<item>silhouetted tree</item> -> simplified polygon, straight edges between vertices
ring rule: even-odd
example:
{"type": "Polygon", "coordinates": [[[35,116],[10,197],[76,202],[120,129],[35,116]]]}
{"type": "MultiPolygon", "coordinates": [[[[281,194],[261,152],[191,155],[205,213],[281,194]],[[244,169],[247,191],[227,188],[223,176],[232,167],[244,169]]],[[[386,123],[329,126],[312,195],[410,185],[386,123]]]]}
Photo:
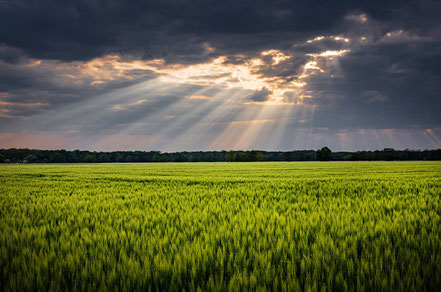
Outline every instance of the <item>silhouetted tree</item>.
{"type": "MultiPolygon", "coordinates": [[[[212,151],[204,152],[200,151],[194,152],[162,153],[155,151],[146,152],[140,151],[93,152],[76,150],[72,151],[60,150],[51,150],[13,149],[0,149],[0,161],[15,163],[25,162],[46,163],[46,162],[57,163],[61,162],[76,163],[83,162],[84,158],[89,155],[94,155],[96,161],[101,162],[159,162],[174,161],[178,162],[193,161],[284,161],[306,161],[323,160],[323,154],[329,153],[326,146],[318,151],[310,150],[298,150],[286,152],[278,151],[260,151],[256,150],[248,151],[212,151]]],[[[331,153],[332,160],[340,161],[347,160],[441,160],[441,149],[431,150],[396,150],[389,148],[381,150],[350,152],[339,152],[331,153]]]]}
{"type": "Polygon", "coordinates": [[[328,161],[332,160],[332,152],[328,147],[324,147],[321,149],[316,151],[316,154],[317,160],[322,161],[328,161]]]}
{"type": "Polygon", "coordinates": [[[208,162],[212,162],[214,161],[214,157],[213,153],[209,152],[205,155],[204,160],[204,161],[208,162]]]}
{"type": "Polygon", "coordinates": [[[153,162],[160,162],[161,160],[161,154],[159,153],[155,153],[157,154],[154,154],[153,158],[153,162]]]}
{"type": "Polygon", "coordinates": [[[110,161],[110,157],[106,154],[102,153],[104,154],[100,154],[98,158],[98,162],[104,162],[102,163],[108,162],[110,161]]]}
{"type": "Polygon", "coordinates": [[[88,156],[87,154],[83,160],[83,162],[88,163],[94,163],[96,160],[95,155],[89,154],[88,156]]]}
{"type": "Polygon", "coordinates": [[[0,156],[0,163],[5,163],[5,158],[1,153],[0,156]]]}
{"type": "Polygon", "coordinates": [[[283,160],[286,161],[292,161],[293,159],[293,152],[284,152],[283,155],[283,160]]]}
{"type": "Polygon", "coordinates": [[[175,157],[175,161],[178,162],[183,162],[187,161],[186,156],[182,153],[178,153],[180,152],[176,153],[175,157]]]}
{"type": "Polygon", "coordinates": [[[52,163],[61,163],[65,162],[65,157],[60,153],[56,152],[54,153],[50,156],[49,161],[52,163]]]}
{"type": "Polygon", "coordinates": [[[236,152],[234,151],[229,151],[226,155],[226,161],[227,161],[231,162],[236,161],[236,152]]]}
{"type": "Polygon", "coordinates": [[[256,161],[262,161],[263,157],[263,155],[261,151],[257,151],[256,156],[256,161]]]}
{"type": "Polygon", "coordinates": [[[29,154],[31,155],[27,155],[24,159],[25,161],[29,163],[33,163],[37,161],[37,157],[35,155],[29,154]]]}
{"type": "Polygon", "coordinates": [[[198,160],[198,158],[196,154],[190,154],[188,158],[188,161],[193,162],[197,162],[198,160]]]}

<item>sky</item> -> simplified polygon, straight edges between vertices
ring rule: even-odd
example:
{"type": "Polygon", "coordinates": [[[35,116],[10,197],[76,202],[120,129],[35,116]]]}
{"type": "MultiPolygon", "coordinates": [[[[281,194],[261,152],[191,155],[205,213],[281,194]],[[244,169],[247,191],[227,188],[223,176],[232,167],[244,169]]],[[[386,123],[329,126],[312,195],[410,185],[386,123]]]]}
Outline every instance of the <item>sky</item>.
{"type": "Polygon", "coordinates": [[[278,150],[317,149],[327,146],[334,151],[351,151],[389,148],[430,149],[441,148],[441,1],[378,1],[216,0],[74,0],[0,0],[0,148],[77,149],[104,151],[127,150],[191,151],[204,150],[278,150]]]}

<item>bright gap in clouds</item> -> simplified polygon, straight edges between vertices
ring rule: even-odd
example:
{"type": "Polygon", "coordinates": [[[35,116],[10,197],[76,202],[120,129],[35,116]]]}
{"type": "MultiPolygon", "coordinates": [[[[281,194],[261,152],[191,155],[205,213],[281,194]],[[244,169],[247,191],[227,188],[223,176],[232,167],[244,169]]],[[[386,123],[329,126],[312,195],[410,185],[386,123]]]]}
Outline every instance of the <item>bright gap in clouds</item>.
{"type": "MultiPolygon", "coordinates": [[[[302,99],[309,96],[304,89],[308,75],[316,74],[312,69],[318,69],[321,73],[325,73],[325,69],[308,67],[312,61],[305,64],[299,73],[288,76],[266,76],[260,71],[269,68],[275,71],[295,56],[285,54],[278,50],[261,51],[260,57],[249,58],[239,64],[229,63],[227,57],[223,56],[212,59],[206,63],[191,65],[166,65],[163,60],[133,61],[125,60],[118,56],[107,56],[76,67],[80,75],[68,74],[70,78],[81,80],[85,76],[91,77],[90,84],[96,86],[113,79],[112,71],[120,79],[132,70],[148,70],[158,74],[158,78],[124,89],[120,89],[85,103],[80,103],[77,108],[69,109],[73,120],[77,120],[76,115],[85,115],[85,111],[91,113],[87,123],[92,126],[110,114],[117,115],[132,112],[138,114],[137,118],[132,118],[130,123],[121,123],[103,136],[104,141],[118,141],[117,136],[123,140],[139,135],[151,138],[148,146],[159,149],[174,151],[181,149],[250,149],[254,147],[278,147],[277,141],[281,141],[288,124],[293,121],[292,110],[299,106],[313,109],[313,105],[303,105],[302,99]],[[153,111],[142,115],[143,108],[153,107],[168,97],[172,97],[173,101],[153,111]],[[273,133],[267,131],[269,127],[273,133]]],[[[89,145],[93,148],[104,148],[103,142],[99,140],[89,145]]],[[[315,61],[329,55],[312,55],[307,57],[315,61]]],[[[87,132],[89,126],[80,124],[78,133],[87,132]]],[[[58,69],[66,69],[62,64],[58,69]]]]}
{"type": "MultiPolygon", "coordinates": [[[[97,87],[118,79],[132,79],[132,71],[151,72],[155,73],[155,78],[124,88],[116,90],[56,109],[43,119],[37,121],[41,129],[57,125],[61,125],[54,130],[88,141],[78,143],[75,147],[116,150],[118,146],[125,147],[129,144],[128,139],[141,140],[148,148],[174,151],[181,149],[247,149],[270,143],[275,148],[274,141],[282,140],[283,130],[292,117],[293,108],[302,103],[306,83],[305,78],[309,73],[313,74],[306,63],[300,73],[287,76],[266,76],[260,70],[275,70],[296,56],[288,55],[278,50],[261,51],[260,57],[249,58],[238,64],[231,64],[226,56],[214,58],[202,64],[186,65],[168,65],[162,60],[158,59],[145,61],[125,59],[116,55],[97,58],[85,63],[75,62],[68,64],[32,61],[32,66],[54,67],[62,81],[77,84],[87,83],[92,86],[97,87]],[[115,123],[103,131],[97,133],[97,125],[110,119],[115,123]],[[271,128],[275,136],[263,141],[258,136],[264,132],[266,136],[272,136],[264,128],[271,128]],[[63,121],[73,121],[67,128],[63,121]],[[142,139],[135,137],[147,137],[142,139]]],[[[316,60],[322,56],[310,56],[316,60]]]]}
{"type": "MultiPolygon", "coordinates": [[[[38,68],[55,72],[59,83],[65,86],[88,87],[99,90],[122,80],[135,81],[133,85],[112,90],[60,106],[25,119],[20,122],[24,129],[31,123],[36,132],[47,132],[62,137],[68,149],[116,150],[120,149],[135,150],[155,149],[164,151],[195,150],[249,149],[287,150],[291,149],[314,148],[329,145],[340,150],[352,150],[360,148],[360,141],[368,149],[402,144],[404,133],[399,131],[361,130],[343,130],[334,134],[327,128],[314,127],[314,118],[317,98],[327,94],[310,87],[311,80],[320,82],[343,77],[339,67],[339,60],[356,48],[369,42],[370,38],[331,36],[317,36],[288,50],[268,49],[252,56],[243,54],[216,56],[198,64],[167,64],[164,59],[141,60],[117,55],[109,55],[86,62],[67,62],[30,59],[25,66],[31,69],[38,68]],[[297,48],[314,45],[314,50],[297,48]]],[[[50,105],[45,102],[20,103],[8,101],[9,93],[3,92],[0,96],[0,117],[14,118],[14,113],[10,108],[25,107],[44,108],[50,105]]],[[[426,131],[416,133],[435,147],[441,143],[433,132],[426,131]]],[[[386,33],[382,41],[389,41],[398,38],[409,37],[402,30],[386,33]]],[[[217,49],[208,43],[203,43],[208,55],[217,49]]],[[[384,98],[371,100],[379,102],[388,101],[384,98]]],[[[366,22],[366,16],[360,16],[360,22],[366,22]]]]}

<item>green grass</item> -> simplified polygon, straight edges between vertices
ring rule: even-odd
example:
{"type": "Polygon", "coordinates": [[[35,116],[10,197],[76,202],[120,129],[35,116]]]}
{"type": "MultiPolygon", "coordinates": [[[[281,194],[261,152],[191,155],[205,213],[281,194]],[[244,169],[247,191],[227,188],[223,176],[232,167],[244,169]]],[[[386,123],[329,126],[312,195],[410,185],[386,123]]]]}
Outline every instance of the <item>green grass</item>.
{"type": "Polygon", "coordinates": [[[24,165],[0,165],[0,290],[161,290],[191,291],[198,290],[311,290],[440,291],[441,284],[441,162],[311,162],[307,163],[206,163],[154,164],[24,165]]]}

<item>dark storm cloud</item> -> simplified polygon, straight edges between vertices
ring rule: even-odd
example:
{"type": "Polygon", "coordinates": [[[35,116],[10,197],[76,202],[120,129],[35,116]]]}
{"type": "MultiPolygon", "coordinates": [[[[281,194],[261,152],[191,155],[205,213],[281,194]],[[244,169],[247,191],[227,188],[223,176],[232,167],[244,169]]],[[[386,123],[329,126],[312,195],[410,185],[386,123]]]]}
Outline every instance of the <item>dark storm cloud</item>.
{"type": "Polygon", "coordinates": [[[16,48],[5,46],[7,45],[0,45],[0,61],[2,61],[6,63],[18,63],[22,62],[26,58],[21,50],[16,48]]]}
{"type": "MultiPolygon", "coordinates": [[[[404,6],[402,1],[340,1],[319,0],[315,1],[257,1],[253,0],[235,1],[199,0],[114,1],[73,1],[42,0],[38,1],[8,1],[0,10],[0,41],[8,45],[19,48],[34,58],[73,60],[85,60],[108,53],[125,53],[138,54],[147,58],[164,57],[173,61],[189,59],[178,56],[193,57],[193,62],[204,58],[202,42],[212,40],[220,50],[233,52],[256,49],[286,43],[286,38],[279,38],[284,35],[299,36],[304,37],[332,30],[342,23],[344,16],[351,12],[362,11],[374,18],[383,21],[394,21],[404,25],[408,23],[418,23],[429,6],[439,7],[429,1],[407,1],[404,6]],[[406,15],[412,11],[412,16],[406,15]]],[[[433,24],[427,18],[424,23],[425,27],[433,24]]]]}
{"type": "Polygon", "coordinates": [[[340,66],[343,72],[343,76],[339,78],[315,77],[309,81],[309,88],[317,91],[315,97],[309,101],[318,105],[317,111],[315,115],[315,124],[319,127],[345,128],[349,127],[362,128],[389,128],[430,127],[441,126],[439,111],[441,107],[440,89],[441,79],[441,42],[435,41],[407,41],[402,41],[377,44],[366,46],[344,56],[340,60],[340,66]]]}

